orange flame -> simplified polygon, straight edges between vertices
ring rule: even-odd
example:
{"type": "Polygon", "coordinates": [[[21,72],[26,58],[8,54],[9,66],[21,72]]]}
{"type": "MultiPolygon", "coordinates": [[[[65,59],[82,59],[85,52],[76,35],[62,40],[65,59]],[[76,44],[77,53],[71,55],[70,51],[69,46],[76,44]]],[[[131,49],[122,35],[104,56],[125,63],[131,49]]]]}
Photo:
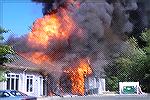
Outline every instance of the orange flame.
{"type": "Polygon", "coordinates": [[[92,73],[92,70],[88,62],[86,61],[88,60],[83,59],[81,60],[80,61],[77,67],[70,69],[69,69],[64,72],[69,73],[70,77],[71,75],[72,87],[72,92],[73,94],[77,94],[84,95],[84,84],[85,80],[84,80],[86,76],[92,73]]]}
{"type": "Polygon", "coordinates": [[[50,62],[50,58],[42,52],[35,52],[31,53],[20,53],[20,55],[21,55],[30,61],[31,61],[37,64],[42,64],[44,62],[50,62]]]}
{"type": "MultiPolygon", "coordinates": [[[[60,13],[59,14],[57,13],[50,14],[36,20],[33,25],[32,27],[32,31],[29,33],[28,38],[28,44],[32,47],[30,48],[42,47],[45,49],[47,49],[52,41],[53,39],[58,40],[68,40],[70,36],[76,25],[75,24],[71,17],[68,13],[68,11],[64,9],[60,9],[60,13]]],[[[85,82],[84,78],[88,75],[92,73],[92,71],[89,64],[87,60],[83,59],[81,60],[80,60],[78,64],[75,68],[67,69],[66,72],[67,74],[68,72],[71,77],[72,85],[72,92],[73,94],[77,94],[84,95],[84,82],[85,82]]],[[[29,60],[37,64],[40,64],[44,62],[50,62],[51,60],[50,56],[47,55],[42,52],[37,52],[39,51],[28,54],[21,54],[29,60]]],[[[75,4],[73,5],[78,8],[80,7],[80,4],[74,0],[67,0],[69,1],[75,4]]],[[[81,33],[82,29],[78,32],[81,33]]]]}
{"type": "Polygon", "coordinates": [[[47,57],[49,56],[47,56],[41,52],[34,52],[29,59],[31,59],[31,61],[35,62],[37,64],[42,64],[40,63],[45,62],[51,60],[47,57]]]}
{"type": "MultiPolygon", "coordinates": [[[[55,38],[55,41],[60,40],[58,41],[65,40],[69,40],[67,39],[71,36],[70,35],[74,29],[75,25],[74,21],[72,19],[67,12],[67,10],[65,9],[60,9],[60,13],[55,13],[47,15],[44,16],[44,17],[37,19],[34,23],[32,27],[32,31],[28,34],[28,45],[32,48],[41,47],[39,48],[47,49],[50,45],[53,39],[54,40],[55,38]]],[[[35,63],[41,64],[41,63],[49,60],[51,58],[48,58],[48,56],[41,52],[35,52],[33,53],[27,57],[25,57],[35,63]],[[48,60],[46,60],[47,58],[48,60]]]]}
{"type": "Polygon", "coordinates": [[[33,47],[39,46],[43,46],[45,49],[51,41],[52,39],[56,39],[61,40],[68,39],[70,35],[72,30],[73,30],[75,25],[74,26],[74,22],[67,12],[66,10],[62,9],[61,10],[61,15],[58,16],[57,14],[46,15],[42,18],[37,19],[33,25],[32,30],[29,34],[28,37],[28,43],[31,44],[31,43],[35,45],[30,45],[33,47]]]}

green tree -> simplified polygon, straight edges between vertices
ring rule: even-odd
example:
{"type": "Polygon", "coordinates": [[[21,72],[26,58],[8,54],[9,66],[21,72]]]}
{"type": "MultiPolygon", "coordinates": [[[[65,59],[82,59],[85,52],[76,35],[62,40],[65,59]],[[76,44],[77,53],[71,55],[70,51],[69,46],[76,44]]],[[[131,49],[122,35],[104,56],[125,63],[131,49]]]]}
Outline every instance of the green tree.
{"type": "Polygon", "coordinates": [[[114,60],[114,62],[113,66],[106,67],[105,69],[108,78],[106,79],[108,87],[106,87],[110,90],[115,91],[113,90],[118,90],[118,82],[129,81],[139,81],[142,86],[142,89],[147,92],[150,92],[149,90],[150,86],[149,84],[150,76],[150,30],[149,30],[142,34],[141,38],[142,38],[147,42],[147,46],[143,48],[139,48],[138,43],[137,45],[137,40],[134,38],[132,38],[128,39],[127,43],[129,44],[129,48],[126,52],[125,54],[121,54],[119,57],[114,60]]]}
{"type": "Polygon", "coordinates": [[[116,59],[115,64],[117,68],[116,67],[117,71],[117,77],[118,77],[120,81],[141,81],[141,80],[144,76],[145,73],[143,69],[145,69],[145,62],[147,58],[146,54],[142,49],[138,47],[138,45],[136,41],[136,39],[132,38],[128,40],[129,46],[130,44],[129,51],[126,53],[128,54],[122,55],[118,58],[116,59]]]}
{"type": "Polygon", "coordinates": [[[1,27],[0,28],[0,81],[2,81],[6,78],[4,78],[4,73],[5,69],[3,64],[12,60],[12,59],[6,56],[9,54],[14,54],[14,52],[11,47],[3,43],[4,38],[3,37],[3,33],[7,33],[9,31],[7,30],[6,30],[1,27]]]}
{"type": "Polygon", "coordinates": [[[144,68],[145,72],[145,75],[143,79],[144,79],[143,82],[143,89],[148,92],[150,93],[150,30],[148,30],[144,32],[141,37],[143,40],[147,42],[146,46],[142,49],[146,52],[147,58],[145,62],[145,70],[144,68]]]}

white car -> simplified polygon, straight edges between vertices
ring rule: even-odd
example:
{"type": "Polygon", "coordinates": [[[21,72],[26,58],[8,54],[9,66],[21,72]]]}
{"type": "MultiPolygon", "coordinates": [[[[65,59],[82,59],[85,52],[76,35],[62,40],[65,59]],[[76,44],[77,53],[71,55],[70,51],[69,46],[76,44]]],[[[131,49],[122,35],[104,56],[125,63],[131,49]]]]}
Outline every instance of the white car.
{"type": "Polygon", "coordinates": [[[37,100],[37,98],[35,97],[29,96],[19,91],[15,90],[0,90],[0,100],[2,99],[3,100],[37,100]]]}

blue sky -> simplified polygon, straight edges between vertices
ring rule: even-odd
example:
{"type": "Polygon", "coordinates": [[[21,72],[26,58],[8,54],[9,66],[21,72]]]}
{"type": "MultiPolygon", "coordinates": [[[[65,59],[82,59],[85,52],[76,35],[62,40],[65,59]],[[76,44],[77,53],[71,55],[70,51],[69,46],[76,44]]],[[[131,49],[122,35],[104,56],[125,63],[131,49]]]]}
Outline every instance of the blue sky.
{"type": "Polygon", "coordinates": [[[12,30],[8,33],[4,34],[5,39],[6,39],[11,35],[12,35],[16,37],[26,34],[30,31],[29,28],[29,26],[32,26],[32,23],[38,18],[42,17],[42,5],[40,4],[34,3],[30,1],[32,0],[0,0],[0,26],[2,26],[4,28],[12,30]]]}

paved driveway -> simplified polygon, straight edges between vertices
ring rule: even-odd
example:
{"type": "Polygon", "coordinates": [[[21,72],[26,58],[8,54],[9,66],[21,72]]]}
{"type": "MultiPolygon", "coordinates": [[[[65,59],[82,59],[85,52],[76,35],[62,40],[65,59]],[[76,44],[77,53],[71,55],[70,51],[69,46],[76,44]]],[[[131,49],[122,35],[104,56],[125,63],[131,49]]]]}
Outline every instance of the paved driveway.
{"type": "Polygon", "coordinates": [[[69,97],[70,96],[66,97],[68,96],[62,97],[54,97],[56,96],[52,97],[48,97],[38,98],[38,100],[150,100],[150,95],[94,95],[96,96],[93,95],[91,96],[83,96],[69,97]]]}

